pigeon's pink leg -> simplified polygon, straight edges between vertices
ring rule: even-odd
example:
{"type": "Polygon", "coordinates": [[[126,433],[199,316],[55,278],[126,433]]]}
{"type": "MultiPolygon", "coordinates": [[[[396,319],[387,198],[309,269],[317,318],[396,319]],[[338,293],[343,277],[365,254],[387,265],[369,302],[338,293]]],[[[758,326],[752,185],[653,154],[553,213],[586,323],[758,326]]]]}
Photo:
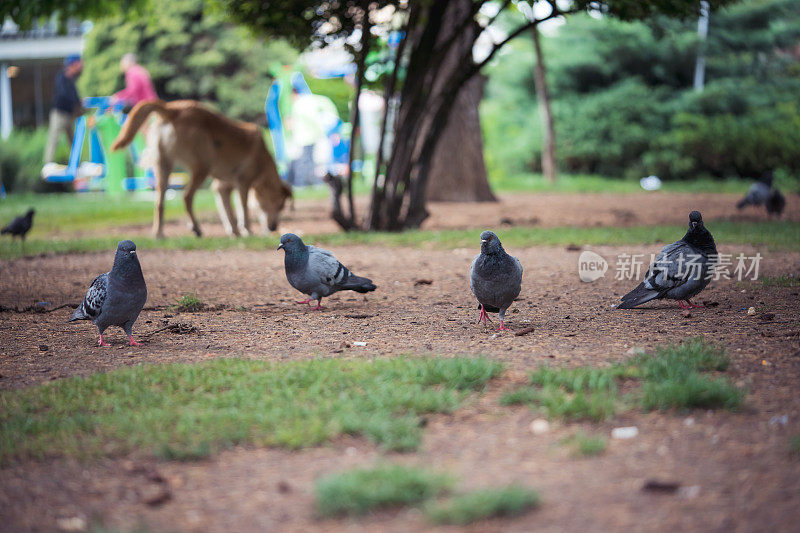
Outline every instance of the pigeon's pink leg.
{"type": "Polygon", "coordinates": [[[102,347],[107,347],[111,345],[103,341],[103,336],[104,335],[100,334],[98,345],[102,347]]]}
{"type": "Polygon", "coordinates": [[[705,306],[701,304],[694,304],[689,300],[687,300],[688,306],[690,308],[705,308],[705,306]]]}
{"type": "Polygon", "coordinates": [[[508,331],[509,329],[504,326],[504,322],[505,321],[501,320],[500,327],[496,330],[499,331],[508,331]]]}
{"type": "Polygon", "coordinates": [[[685,304],[683,300],[678,300],[681,309],[686,310],[691,309],[691,307],[685,304]]]}
{"type": "Polygon", "coordinates": [[[316,311],[321,310],[326,308],[321,305],[321,298],[319,299],[316,307],[311,307],[312,312],[313,311],[316,311]]]}
{"type": "Polygon", "coordinates": [[[133,339],[132,335],[130,335],[128,336],[129,340],[129,346],[140,346],[141,344],[137,342],[133,339]]]}
{"type": "Polygon", "coordinates": [[[310,304],[311,300],[309,297],[308,299],[301,301],[295,302],[298,304],[310,304]]]}

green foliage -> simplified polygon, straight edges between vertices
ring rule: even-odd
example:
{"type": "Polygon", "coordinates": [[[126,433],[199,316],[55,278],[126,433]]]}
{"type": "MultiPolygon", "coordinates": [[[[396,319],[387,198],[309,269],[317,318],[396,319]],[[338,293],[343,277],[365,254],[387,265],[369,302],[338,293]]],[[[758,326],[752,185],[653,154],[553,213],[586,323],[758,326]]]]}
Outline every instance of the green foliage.
{"type": "Polygon", "coordinates": [[[492,518],[516,516],[540,506],[540,497],[536,492],[520,485],[513,485],[502,488],[477,490],[472,492],[456,495],[444,501],[432,503],[426,506],[426,515],[433,524],[467,525],[478,521],[492,518]]]}
{"type": "Polygon", "coordinates": [[[789,441],[789,451],[791,455],[796,457],[800,457],[800,435],[793,435],[789,441]]]}
{"type": "MultiPolygon", "coordinates": [[[[65,186],[61,184],[50,184],[42,180],[41,175],[44,153],[48,132],[46,128],[31,130],[15,129],[7,139],[0,139],[0,176],[5,187],[8,192],[51,192],[64,190],[65,186]]],[[[56,160],[67,160],[69,156],[69,148],[63,135],[56,154],[56,160]]]]}
{"type": "MultiPolygon", "coordinates": [[[[727,369],[729,361],[722,348],[706,342],[701,338],[694,338],[680,344],[659,346],[653,354],[644,354],[605,368],[578,367],[574,368],[554,368],[542,366],[530,375],[530,386],[511,391],[501,398],[501,404],[527,404],[543,411],[550,417],[568,420],[582,420],[601,421],[613,417],[620,407],[637,404],[645,411],[656,409],[723,408],[736,411],[744,400],[745,391],[733,385],[728,379],[714,377],[702,372],[719,372],[727,369]],[[641,382],[641,389],[624,396],[620,396],[617,383],[625,379],[634,379],[641,382]]],[[[589,449],[593,443],[587,443],[589,449]]]]}
{"type": "MultiPolygon", "coordinates": [[[[800,110],[796,96],[800,90],[800,71],[788,51],[800,40],[800,15],[792,0],[750,0],[713,13],[706,49],[707,61],[706,88],[699,94],[692,89],[693,73],[697,50],[696,21],[656,17],[646,22],[625,23],[608,17],[573,16],[543,43],[552,97],[560,167],[565,170],[634,178],[654,173],[665,179],[694,179],[699,176],[758,176],[767,168],[783,169],[783,175],[796,176],[800,166],[795,147],[800,143],[800,110]]],[[[515,53],[503,54],[493,67],[482,112],[488,165],[492,176],[502,177],[539,168],[542,140],[532,81],[533,54],[530,42],[513,43],[515,53]],[[516,140],[508,144],[509,134],[516,140]]],[[[797,189],[798,179],[793,176],[789,189],[797,189]]]]}
{"type": "Polygon", "coordinates": [[[800,279],[795,275],[782,275],[780,276],[765,276],[761,278],[762,286],[767,287],[777,286],[780,287],[795,287],[800,286],[800,279]]]}
{"type": "Polygon", "coordinates": [[[239,444],[301,448],[319,445],[341,434],[361,435],[389,450],[412,450],[420,443],[420,415],[427,413],[453,412],[469,392],[479,390],[502,370],[502,365],[482,358],[397,358],[349,361],[338,359],[277,363],[236,359],[218,359],[207,363],[135,366],[84,378],[69,378],[38,387],[0,393],[0,463],[26,458],[114,456],[133,452],[175,459],[203,457],[218,450],[239,444]]]}
{"type": "Polygon", "coordinates": [[[363,515],[375,510],[420,503],[448,490],[452,485],[452,481],[449,477],[418,468],[395,465],[383,465],[373,468],[353,470],[324,477],[317,482],[315,488],[317,507],[322,516],[363,515]]]}
{"type": "Polygon", "coordinates": [[[195,293],[187,294],[178,299],[176,306],[173,307],[176,312],[197,312],[205,308],[206,304],[201,301],[195,293]]]}
{"type": "Polygon", "coordinates": [[[603,454],[607,447],[607,439],[603,436],[596,436],[586,435],[582,431],[562,441],[566,444],[570,446],[574,449],[574,454],[586,457],[597,456],[603,454]]]}
{"type": "Polygon", "coordinates": [[[54,15],[58,17],[59,21],[62,25],[69,19],[96,19],[116,13],[131,13],[139,9],[151,0],[72,0],[68,1],[50,0],[4,0],[0,7],[0,20],[4,20],[8,16],[24,29],[28,29],[36,22],[43,18],[47,18],[54,15]]]}
{"type": "Polygon", "coordinates": [[[124,83],[119,67],[120,57],[127,52],[136,52],[141,64],[149,70],[159,97],[166,99],[193,99],[215,103],[226,115],[246,120],[264,122],[263,107],[274,69],[294,61],[298,54],[287,42],[279,39],[264,40],[255,38],[244,29],[225,22],[222,14],[205,9],[203,0],[175,0],[168,2],[155,2],[139,15],[126,14],[99,21],[86,37],[85,70],[79,81],[81,95],[109,95],[121,89],[124,83]]]}

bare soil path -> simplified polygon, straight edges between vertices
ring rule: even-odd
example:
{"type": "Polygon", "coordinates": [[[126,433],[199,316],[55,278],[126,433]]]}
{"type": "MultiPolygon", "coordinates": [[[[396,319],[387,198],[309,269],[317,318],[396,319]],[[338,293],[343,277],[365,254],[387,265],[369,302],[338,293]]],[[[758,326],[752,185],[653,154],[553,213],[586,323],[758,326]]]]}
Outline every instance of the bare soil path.
{"type": "MultiPolygon", "coordinates": [[[[334,251],[357,274],[371,277],[380,289],[368,295],[341,293],[323,301],[327,309],[316,313],[294,303],[299,296],[284,279],[282,251],[139,251],[149,290],[149,300],[134,332],[144,346],[128,348],[121,331],[110,331],[111,348],[96,348],[96,329],[89,323],[65,323],[73,310],[68,307],[49,313],[0,311],[0,389],[10,389],[142,363],[195,362],[221,356],[280,360],[316,357],[356,358],[408,354],[484,354],[507,363],[507,371],[478,399],[451,415],[430,418],[419,453],[386,455],[361,439],[343,438],[327,446],[294,452],[277,449],[235,448],[195,463],[160,462],[138,457],[115,458],[84,464],[61,460],[15,464],[0,470],[0,518],[7,531],[51,531],[70,516],[126,530],[142,525],[154,531],[410,531],[430,528],[418,510],[383,512],[361,520],[320,520],[314,516],[313,483],[320,475],[385,459],[420,464],[456,475],[461,489],[522,483],[541,491],[543,507],[519,518],[487,521],[466,529],[473,531],[623,531],[794,530],[800,515],[800,459],[789,454],[789,437],[800,433],[800,336],[798,287],[764,286],[759,282],[715,281],[698,299],[710,306],[685,318],[674,303],[654,303],[642,310],[620,311],[610,307],[634,282],[614,279],[613,260],[619,253],[650,255],[653,246],[592,247],[613,264],[603,280],[583,284],[577,277],[578,252],[552,247],[512,248],[525,267],[523,290],[507,319],[512,329],[535,328],[529,335],[499,334],[474,323],[479,315],[468,288],[467,269],[478,248],[446,251],[382,247],[345,246],[334,251]],[[626,358],[632,346],[645,348],[698,335],[723,344],[733,361],[726,375],[749,390],[744,412],[626,413],[604,424],[554,424],[548,433],[534,436],[529,425],[537,415],[526,407],[501,407],[497,401],[502,392],[525,381],[527,372],[541,364],[600,365],[626,358]],[[559,442],[578,431],[608,435],[614,426],[637,425],[641,435],[628,441],[611,441],[603,457],[577,459],[559,442]],[[195,293],[209,308],[196,313],[177,313],[167,307],[187,293],[195,293]],[[689,489],[666,495],[642,491],[642,484],[651,479],[674,481],[689,489]],[[153,471],[165,480],[171,499],[157,506],[145,503],[153,489],[153,471]],[[774,416],[787,415],[787,425],[769,423],[774,416]]],[[[15,308],[48,301],[47,308],[79,302],[93,276],[111,266],[110,252],[29,258],[0,263],[0,305],[15,308]]],[[[761,276],[800,275],[800,253],[762,251],[761,276]]],[[[688,207],[681,204],[653,211],[676,213],[674,219],[651,221],[683,224],[688,207]]],[[[753,248],[724,245],[721,253],[754,253],[753,248]]],[[[646,222],[641,202],[633,208],[639,224],[646,222]]],[[[613,209],[592,199],[598,213],[613,209]]],[[[522,217],[523,213],[511,209],[503,216],[522,217]]]]}

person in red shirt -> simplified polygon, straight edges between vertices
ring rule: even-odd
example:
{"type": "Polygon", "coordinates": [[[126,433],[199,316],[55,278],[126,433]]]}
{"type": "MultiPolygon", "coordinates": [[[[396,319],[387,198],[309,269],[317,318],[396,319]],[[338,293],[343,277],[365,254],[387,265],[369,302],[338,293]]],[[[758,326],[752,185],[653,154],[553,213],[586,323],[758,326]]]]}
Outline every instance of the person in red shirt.
{"type": "Polygon", "coordinates": [[[124,74],[127,87],[111,96],[113,101],[122,101],[128,106],[133,106],[142,101],[159,99],[153,85],[151,78],[147,70],[137,63],[137,59],[134,53],[127,53],[121,58],[120,67],[124,74]]]}

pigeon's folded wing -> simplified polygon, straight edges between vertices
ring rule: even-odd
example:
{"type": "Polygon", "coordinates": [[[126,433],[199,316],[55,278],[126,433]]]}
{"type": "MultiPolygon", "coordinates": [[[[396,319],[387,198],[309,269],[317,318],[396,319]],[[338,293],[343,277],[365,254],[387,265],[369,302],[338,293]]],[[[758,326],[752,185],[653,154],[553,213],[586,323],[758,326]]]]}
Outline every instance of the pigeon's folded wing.
{"type": "Polygon", "coordinates": [[[702,271],[702,264],[707,258],[696,252],[690,245],[680,241],[664,247],[646,274],[643,284],[645,288],[663,293],[680,286],[700,276],[702,271]]]}
{"type": "Polygon", "coordinates": [[[97,317],[100,313],[107,294],[108,282],[108,274],[104,273],[95,278],[90,287],[79,309],[81,309],[86,316],[92,318],[97,317]]]}
{"type": "Polygon", "coordinates": [[[346,281],[349,275],[349,271],[342,263],[338,261],[330,251],[312,246],[308,246],[309,255],[308,268],[307,272],[317,278],[321,284],[331,287],[335,287],[340,285],[346,281]]]}

